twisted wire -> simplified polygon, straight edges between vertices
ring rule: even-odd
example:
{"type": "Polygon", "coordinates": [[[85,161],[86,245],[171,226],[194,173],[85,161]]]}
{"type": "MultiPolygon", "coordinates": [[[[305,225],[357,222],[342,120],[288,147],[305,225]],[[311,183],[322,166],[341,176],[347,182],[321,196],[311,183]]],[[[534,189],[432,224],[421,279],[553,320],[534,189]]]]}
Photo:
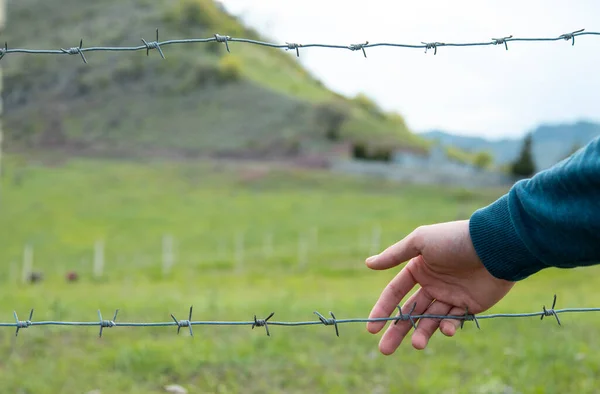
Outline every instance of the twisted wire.
{"type": "Polygon", "coordinates": [[[312,48],[343,49],[353,51],[361,51],[366,59],[366,48],[385,47],[416,49],[424,49],[426,54],[432,48],[435,56],[440,47],[474,47],[503,45],[507,51],[509,42],[543,42],[570,41],[574,47],[576,37],[587,36],[595,37],[600,36],[600,32],[586,32],[585,28],[551,37],[518,38],[511,35],[478,42],[453,43],[436,41],[430,42],[421,42],[421,44],[410,44],[387,42],[370,43],[368,41],[346,45],[338,44],[312,43],[304,44],[289,42],[282,44],[251,39],[233,37],[226,35],[215,34],[211,37],[203,38],[173,39],[160,42],[159,38],[158,29],[156,29],[156,41],[148,41],[141,37],[142,45],[132,46],[101,46],[83,47],[83,39],[80,40],[79,46],[75,47],[55,49],[43,49],[9,48],[8,43],[5,42],[4,48],[0,48],[0,60],[9,54],[48,55],[79,55],[84,63],[88,62],[83,53],[88,52],[120,52],[145,50],[147,55],[153,50],[158,51],[160,56],[165,59],[163,48],[170,45],[218,43],[225,45],[227,52],[231,52],[230,43],[240,43],[294,51],[299,58],[301,49],[312,48]]]}
{"type": "Polygon", "coordinates": [[[480,330],[479,321],[487,319],[540,317],[541,321],[545,317],[554,316],[559,326],[563,324],[557,315],[567,313],[579,313],[600,312],[600,308],[575,308],[555,309],[557,298],[555,294],[551,309],[544,305],[541,312],[517,313],[501,313],[482,315],[468,314],[468,308],[465,308],[465,314],[459,315],[412,314],[416,307],[416,303],[412,305],[412,309],[407,313],[402,313],[398,305],[399,314],[393,317],[381,318],[352,318],[340,319],[336,318],[333,312],[329,312],[331,318],[326,318],[317,311],[313,312],[319,320],[307,321],[270,321],[274,315],[272,311],[266,318],[262,319],[254,315],[253,320],[243,321],[192,321],[192,307],[190,307],[188,319],[179,320],[171,313],[172,322],[116,322],[118,311],[117,309],[112,320],[104,320],[98,310],[98,320],[86,322],[66,321],[33,321],[33,308],[30,312],[28,320],[20,321],[16,312],[14,312],[15,322],[0,322],[0,327],[11,327],[16,328],[15,336],[19,334],[19,330],[37,326],[96,326],[100,327],[99,336],[102,337],[103,328],[128,327],[164,327],[173,326],[177,327],[177,335],[182,328],[188,328],[191,336],[193,336],[192,326],[249,326],[253,329],[257,327],[264,327],[267,335],[272,336],[268,326],[276,326],[293,327],[313,325],[334,326],[336,334],[339,338],[339,325],[351,323],[383,322],[392,321],[396,324],[401,321],[409,321],[416,330],[416,321],[424,319],[448,319],[461,320],[461,329],[466,321],[473,321],[480,330]]]}

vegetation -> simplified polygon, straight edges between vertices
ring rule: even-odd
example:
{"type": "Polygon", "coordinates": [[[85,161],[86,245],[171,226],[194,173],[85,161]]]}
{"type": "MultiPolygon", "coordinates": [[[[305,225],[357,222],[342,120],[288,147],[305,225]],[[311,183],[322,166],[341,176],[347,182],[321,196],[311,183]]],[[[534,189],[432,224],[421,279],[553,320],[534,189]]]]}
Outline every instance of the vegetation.
{"type": "Polygon", "coordinates": [[[360,93],[354,97],[353,101],[361,108],[368,113],[374,116],[379,117],[384,117],[383,111],[379,107],[373,100],[363,93],[360,93]]]}
{"type": "Polygon", "coordinates": [[[345,121],[347,121],[350,116],[350,110],[348,105],[342,101],[336,100],[337,101],[321,103],[316,105],[316,115],[318,118],[318,123],[323,124],[326,138],[331,141],[339,141],[342,137],[342,127],[345,121]]]}
{"type": "Polygon", "coordinates": [[[533,135],[529,134],[524,138],[522,147],[519,155],[516,160],[512,163],[511,170],[512,175],[519,177],[530,177],[535,174],[536,170],[535,165],[532,154],[532,136],[533,135]]]}
{"type": "MultiPolygon", "coordinates": [[[[193,304],[193,320],[251,321],[275,312],[274,321],[316,320],[315,310],[327,315],[331,309],[337,318],[366,317],[382,289],[398,270],[371,272],[362,263],[372,251],[373,228],[381,226],[380,249],[396,241],[418,225],[454,219],[494,200],[503,190],[483,192],[400,185],[378,181],[334,178],[326,173],[227,165],[217,162],[185,163],[146,161],[137,163],[114,160],[66,160],[39,154],[32,158],[9,156],[1,190],[0,223],[9,224],[0,227],[0,322],[11,322],[14,309],[23,320],[34,307],[33,320],[96,321],[98,308],[106,319],[119,307],[119,322],[171,321],[170,313],[183,320],[193,304]],[[44,280],[35,284],[19,284],[20,260],[25,242],[34,246],[34,270],[44,272],[44,280]],[[161,236],[167,232],[175,238],[176,262],[170,275],[161,276],[161,236]],[[105,276],[99,279],[92,278],[91,249],[96,239],[105,239],[105,276]],[[234,245],[238,233],[246,231],[243,270],[237,271],[234,245]],[[306,266],[298,265],[298,235],[307,235],[306,266]],[[273,233],[273,254],[264,251],[264,235],[273,233]],[[71,270],[79,273],[79,281],[67,282],[64,275],[71,270]],[[312,227],[320,231],[313,239],[312,227]]],[[[100,340],[97,327],[29,327],[14,335],[14,328],[0,328],[0,348],[3,391],[30,393],[87,392],[97,389],[107,393],[163,393],[166,384],[180,384],[191,392],[332,392],[436,392],[452,390],[487,393],[506,392],[595,392],[599,362],[595,349],[600,345],[592,314],[560,315],[562,326],[547,318],[481,320],[481,331],[471,322],[452,339],[436,335],[425,352],[414,351],[407,340],[393,356],[386,357],[377,352],[378,337],[367,333],[363,323],[339,325],[339,339],[331,326],[270,327],[270,338],[261,328],[194,326],[194,337],[173,327],[106,328],[100,340]]],[[[597,306],[598,268],[579,270],[548,270],[520,284],[490,313],[538,311],[558,294],[558,307],[597,306]]]]}
{"type": "Polygon", "coordinates": [[[476,155],[472,153],[463,151],[451,146],[446,146],[445,150],[447,157],[452,160],[459,163],[469,165],[473,165],[475,161],[476,155]]]}
{"type": "Polygon", "coordinates": [[[392,156],[393,152],[390,148],[381,146],[375,147],[369,147],[367,143],[361,142],[355,142],[352,146],[352,158],[359,160],[375,161],[384,162],[389,162],[392,160],[392,156]]]}
{"type": "MultiPolygon", "coordinates": [[[[398,184],[372,179],[357,180],[327,173],[247,162],[238,164],[208,157],[246,155],[282,157],[344,141],[362,149],[366,158],[388,159],[394,145],[426,150],[430,144],[409,131],[401,115],[385,113],[365,96],[348,99],[329,91],[286,52],[243,44],[210,43],[184,46],[163,45],[164,60],[156,53],[86,53],[88,65],[68,56],[10,56],[3,60],[7,145],[0,194],[0,322],[12,322],[14,310],[22,320],[33,307],[33,320],[97,321],[99,309],[106,320],[119,308],[118,322],[171,321],[170,313],[183,320],[193,304],[193,320],[250,320],[276,312],[272,320],[316,320],[313,311],[334,312],[337,318],[366,317],[378,295],[397,271],[369,272],[363,264],[365,257],[398,240],[419,225],[468,217],[468,213],[493,201],[506,190],[470,191],[398,184]],[[44,278],[36,283],[20,283],[24,246],[33,248],[33,270],[44,278]],[[173,235],[176,261],[170,272],[162,272],[162,236],[173,235]],[[105,266],[101,278],[93,275],[93,244],[103,240],[105,266]]],[[[162,393],[166,384],[180,384],[192,392],[441,392],[457,386],[469,392],[521,391],[593,392],[599,363],[593,350],[600,344],[584,315],[573,320],[562,316],[563,328],[548,319],[484,321],[480,332],[469,323],[455,340],[436,336],[427,352],[415,352],[406,342],[392,359],[377,353],[378,336],[369,335],[362,324],[341,325],[338,339],[331,326],[270,327],[270,338],[259,328],[194,326],[194,338],[174,327],[105,328],[101,340],[96,327],[37,326],[21,329],[17,338],[12,327],[0,327],[2,391],[37,394],[63,392],[162,393]]],[[[160,31],[160,39],[225,35],[261,38],[209,0],[62,1],[60,6],[39,0],[9,1],[7,41],[23,48],[63,48],[80,36],[89,45],[131,45],[160,31]]],[[[598,300],[595,270],[547,271],[521,286],[491,312],[537,311],[550,302],[550,290],[558,293],[560,306],[589,306],[598,300]]]]}
{"type": "MultiPolygon", "coordinates": [[[[163,45],[164,61],[154,49],[147,57],[145,52],[103,52],[87,53],[88,65],[66,56],[11,56],[3,65],[5,80],[5,125],[8,151],[51,149],[73,155],[186,157],[213,156],[286,156],[290,151],[285,147],[304,141],[300,149],[324,150],[333,143],[363,140],[370,144],[384,144],[391,147],[422,146],[427,143],[408,129],[400,115],[383,113],[368,97],[346,98],[329,90],[301,66],[293,53],[259,46],[230,42],[228,53],[224,43],[210,42],[185,45],[163,45]],[[48,116],[52,117],[53,127],[46,126],[48,116]]],[[[216,34],[268,40],[246,27],[211,0],[186,0],[151,2],[144,0],[129,1],[103,0],[83,4],[74,0],[64,0],[60,8],[40,0],[25,0],[8,4],[11,28],[6,30],[6,39],[18,46],[32,48],[54,48],[63,46],[81,36],[85,45],[132,45],[139,41],[141,36],[151,41],[158,27],[160,41],[174,38],[211,37],[216,34]],[[33,29],[28,27],[32,17],[39,21],[33,29]]]]}
{"type": "Polygon", "coordinates": [[[493,163],[493,157],[491,153],[487,151],[471,152],[466,151],[456,148],[452,146],[447,146],[444,148],[448,158],[458,163],[476,167],[481,170],[490,169],[493,163]]]}
{"type": "Polygon", "coordinates": [[[489,169],[493,162],[493,158],[492,154],[486,151],[482,151],[484,152],[478,152],[473,159],[473,163],[477,168],[482,169],[489,169]]]}
{"type": "MultiPolygon", "coordinates": [[[[531,130],[533,144],[532,151],[535,165],[538,170],[547,168],[564,159],[567,154],[565,148],[580,145],[584,145],[600,135],[600,124],[587,121],[578,121],[570,123],[542,124],[531,130]]],[[[506,138],[498,140],[489,140],[484,138],[451,134],[441,131],[433,131],[419,134],[423,138],[432,141],[438,141],[444,145],[450,145],[469,152],[488,151],[494,156],[494,166],[501,168],[511,165],[518,156],[523,144],[523,138],[506,138]]]]}
{"type": "Polygon", "coordinates": [[[241,61],[235,56],[226,56],[221,58],[219,62],[219,76],[221,81],[228,82],[233,82],[241,80],[242,76],[242,69],[243,69],[241,61]]]}

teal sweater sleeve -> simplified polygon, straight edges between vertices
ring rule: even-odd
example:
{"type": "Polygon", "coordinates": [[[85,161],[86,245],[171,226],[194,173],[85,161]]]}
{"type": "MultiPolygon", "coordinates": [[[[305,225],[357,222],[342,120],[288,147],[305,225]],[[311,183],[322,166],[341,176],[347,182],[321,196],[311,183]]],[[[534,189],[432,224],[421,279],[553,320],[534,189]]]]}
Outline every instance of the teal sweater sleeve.
{"type": "Polygon", "coordinates": [[[513,281],[519,281],[547,267],[570,268],[600,264],[600,136],[570,157],[530,178],[516,182],[507,194],[488,206],[475,211],[469,220],[470,234],[476,252],[489,272],[497,278],[513,281]]]}

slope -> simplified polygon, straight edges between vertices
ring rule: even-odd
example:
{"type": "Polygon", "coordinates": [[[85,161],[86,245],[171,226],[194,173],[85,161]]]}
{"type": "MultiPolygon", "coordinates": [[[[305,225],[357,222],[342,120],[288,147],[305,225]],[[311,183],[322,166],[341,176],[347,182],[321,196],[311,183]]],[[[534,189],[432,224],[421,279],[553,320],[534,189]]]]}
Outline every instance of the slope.
{"type": "MultiPolygon", "coordinates": [[[[289,156],[305,151],[329,149],[332,143],[343,141],[361,141],[380,146],[427,146],[426,142],[410,132],[399,115],[384,113],[363,96],[351,99],[332,93],[304,70],[294,58],[294,53],[246,44],[230,43],[231,54],[227,52],[223,43],[162,46],[166,59],[162,60],[157,50],[130,52],[86,52],[87,65],[78,56],[10,55],[3,58],[5,122],[9,149],[46,149],[71,153],[119,156],[152,155],[184,157],[206,155],[251,156],[289,156]]],[[[7,27],[3,39],[9,42],[9,46],[40,49],[78,46],[81,37],[85,46],[122,46],[139,45],[141,37],[153,42],[158,27],[161,39],[212,37],[216,33],[238,37],[264,39],[229,15],[211,0],[136,1],[100,0],[94,2],[20,0],[8,2],[7,27]]]]}

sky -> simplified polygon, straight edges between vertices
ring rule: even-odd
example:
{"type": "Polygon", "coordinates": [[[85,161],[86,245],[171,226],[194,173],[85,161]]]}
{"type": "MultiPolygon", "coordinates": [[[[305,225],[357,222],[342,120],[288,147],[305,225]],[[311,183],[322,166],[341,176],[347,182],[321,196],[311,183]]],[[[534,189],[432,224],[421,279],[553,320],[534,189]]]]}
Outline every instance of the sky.
{"type": "MultiPolygon", "coordinates": [[[[410,129],[417,132],[439,129],[463,135],[474,135],[494,139],[519,137],[540,124],[575,122],[581,120],[600,121],[600,36],[582,36],[576,38],[574,46],[568,41],[534,43],[510,42],[508,51],[502,46],[464,47],[439,47],[435,56],[431,50],[384,47],[367,48],[367,58],[359,51],[317,48],[301,49],[299,61],[329,88],[345,95],[366,94],[387,111],[397,112],[404,117],[410,129]]],[[[381,0],[359,1],[321,0],[220,0],[225,7],[272,42],[321,43],[346,45],[368,41],[413,44],[424,42],[485,42],[497,37],[554,37],[584,28],[588,31],[600,32],[600,0],[561,1],[553,0],[456,1],[428,0],[423,1],[381,0]]]]}

